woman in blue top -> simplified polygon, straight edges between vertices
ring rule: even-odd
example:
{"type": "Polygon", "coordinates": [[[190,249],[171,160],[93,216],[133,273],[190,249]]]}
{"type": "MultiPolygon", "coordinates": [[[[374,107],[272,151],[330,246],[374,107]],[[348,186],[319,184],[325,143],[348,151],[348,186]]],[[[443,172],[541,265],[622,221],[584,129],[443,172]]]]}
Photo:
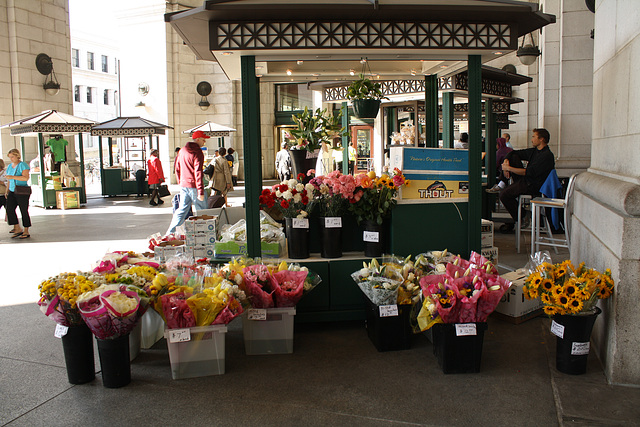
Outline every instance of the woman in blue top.
{"type": "Polygon", "coordinates": [[[13,238],[25,239],[30,237],[29,230],[31,223],[30,217],[28,212],[29,200],[30,194],[16,194],[16,186],[21,186],[28,187],[29,171],[29,167],[27,163],[21,161],[21,156],[19,151],[15,148],[8,151],[8,156],[11,162],[6,169],[6,177],[8,182],[6,194],[7,203],[6,208],[9,225],[13,225],[13,229],[10,232],[13,238]],[[16,212],[16,207],[19,207],[21,212],[23,229],[20,228],[16,212]]]}

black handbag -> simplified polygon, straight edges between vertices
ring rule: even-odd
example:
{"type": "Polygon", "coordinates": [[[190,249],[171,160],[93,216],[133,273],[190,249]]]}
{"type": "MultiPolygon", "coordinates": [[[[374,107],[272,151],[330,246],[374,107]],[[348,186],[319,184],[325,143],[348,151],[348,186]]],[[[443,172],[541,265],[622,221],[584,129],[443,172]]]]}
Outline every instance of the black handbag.
{"type": "Polygon", "coordinates": [[[14,191],[15,194],[18,195],[31,195],[32,191],[30,186],[26,186],[16,185],[14,191]]]}
{"type": "Polygon", "coordinates": [[[168,186],[163,184],[164,185],[160,185],[158,189],[158,195],[160,198],[165,197],[171,195],[170,190],[169,192],[168,186]]]}

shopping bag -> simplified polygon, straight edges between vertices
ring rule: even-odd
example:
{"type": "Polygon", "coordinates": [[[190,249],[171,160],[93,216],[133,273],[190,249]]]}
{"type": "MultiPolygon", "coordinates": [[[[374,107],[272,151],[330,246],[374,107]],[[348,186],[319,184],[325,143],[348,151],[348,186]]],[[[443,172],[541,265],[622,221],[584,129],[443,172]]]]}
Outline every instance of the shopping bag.
{"type": "Polygon", "coordinates": [[[163,184],[164,185],[160,185],[158,189],[158,195],[160,198],[168,196],[172,195],[171,194],[169,190],[167,185],[163,184]]]}

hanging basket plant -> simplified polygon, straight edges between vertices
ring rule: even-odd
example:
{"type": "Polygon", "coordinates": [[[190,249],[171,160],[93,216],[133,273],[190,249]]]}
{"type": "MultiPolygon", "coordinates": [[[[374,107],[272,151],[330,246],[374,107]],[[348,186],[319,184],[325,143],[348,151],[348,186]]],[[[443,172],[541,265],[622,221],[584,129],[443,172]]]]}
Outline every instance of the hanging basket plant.
{"type": "Polygon", "coordinates": [[[381,102],[381,99],[388,99],[383,95],[381,83],[374,82],[361,73],[358,80],[352,82],[347,89],[346,94],[346,99],[351,101],[356,117],[361,118],[373,118],[377,117],[381,102]]]}

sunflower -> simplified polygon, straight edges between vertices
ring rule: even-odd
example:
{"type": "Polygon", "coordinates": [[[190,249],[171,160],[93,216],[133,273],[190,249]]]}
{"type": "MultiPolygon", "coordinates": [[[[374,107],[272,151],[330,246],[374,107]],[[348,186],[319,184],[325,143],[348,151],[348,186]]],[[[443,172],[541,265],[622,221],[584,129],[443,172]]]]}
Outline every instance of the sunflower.
{"type": "Polygon", "coordinates": [[[574,297],[574,295],[578,292],[578,288],[573,282],[569,281],[568,283],[563,286],[563,293],[569,297],[574,297]]]}
{"type": "Polygon", "coordinates": [[[541,285],[543,279],[542,278],[539,273],[534,273],[534,274],[530,276],[531,282],[530,280],[530,284],[532,287],[536,287],[536,288],[541,285]]]}
{"type": "Polygon", "coordinates": [[[567,273],[567,268],[563,265],[562,265],[556,269],[555,272],[555,278],[558,279],[563,278],[567,273]]]}
{"type": "Polygon", "coordinates": [[[543,310],[548,316],[552,316],[558,314],[559,314],[560,311],[558,306],[548,305],[549,306],[545,306],[543,310]]]}
{"type": "Polygon", "coordinates": [[[541,300],[544,304],[548,306],[553,304],[550,294],[546,293],[542,293],[541,296],[541,300]]]}
{"type": "Polygon", "coordinates": [[[538,298],[539,294],[539,289],[536,287],[530,287],[529,290],[529,297],[530,299],[534,299],[538,298]]]}
{"type": "Polygon", "coordinates": [[[570,270],[575,272],[575,269],[573,265],[570,260],[566,260],[562,262],[561,265],[563,267],[568,271],[570,270]]]}
{"type": "Polygon", "coordinates": [[[561,295],[562,295],[563,291],[563,290],[562,286],[558,285],[554,285],[551,290],[551,292],[554,298],[556,298],[561,295]]]}
{"type": "Polygon", "coordinates": [[[446,293],[448,297],[453,297],[455,293],[452,289],[448,289],[447,291],[446,289],[446,293]]]}
{"type": "Polygon", "coordinates": [[[589,292],[583,289],[581,289],[575,294],[575,298],[576,298],[580,299],[584,301],[589,299],[591,295],[589,292]]]}
{"type": "Polygon", "coordinates": [[[601,286],[598,291],[598,298],[600,299],[604,299],[609,298],[612,294],[612,289],[606,286],[601,286]]]}
{"type": "Polygon", "coordinates": [[[579,313],[582,309],[584,305],[583,301],[579,299],[575,298],[570,298],[566,307],[570,310],[571,313],[579,313]]]}
{"type": "Polygon", "coordinates": [[[556,304],[557,304],[566,308],[567,308],[570,300],[566,295],[562,294],[561,294],[555,297],[555,299],[556,304]]]}
{"type": "Polygon", "coordinates": [[[543,279],[540,285],[540,286],[543,291],[550,292],[552,289],[554,285],[551,279],[545,278],[547,279],[543,279]]]}

